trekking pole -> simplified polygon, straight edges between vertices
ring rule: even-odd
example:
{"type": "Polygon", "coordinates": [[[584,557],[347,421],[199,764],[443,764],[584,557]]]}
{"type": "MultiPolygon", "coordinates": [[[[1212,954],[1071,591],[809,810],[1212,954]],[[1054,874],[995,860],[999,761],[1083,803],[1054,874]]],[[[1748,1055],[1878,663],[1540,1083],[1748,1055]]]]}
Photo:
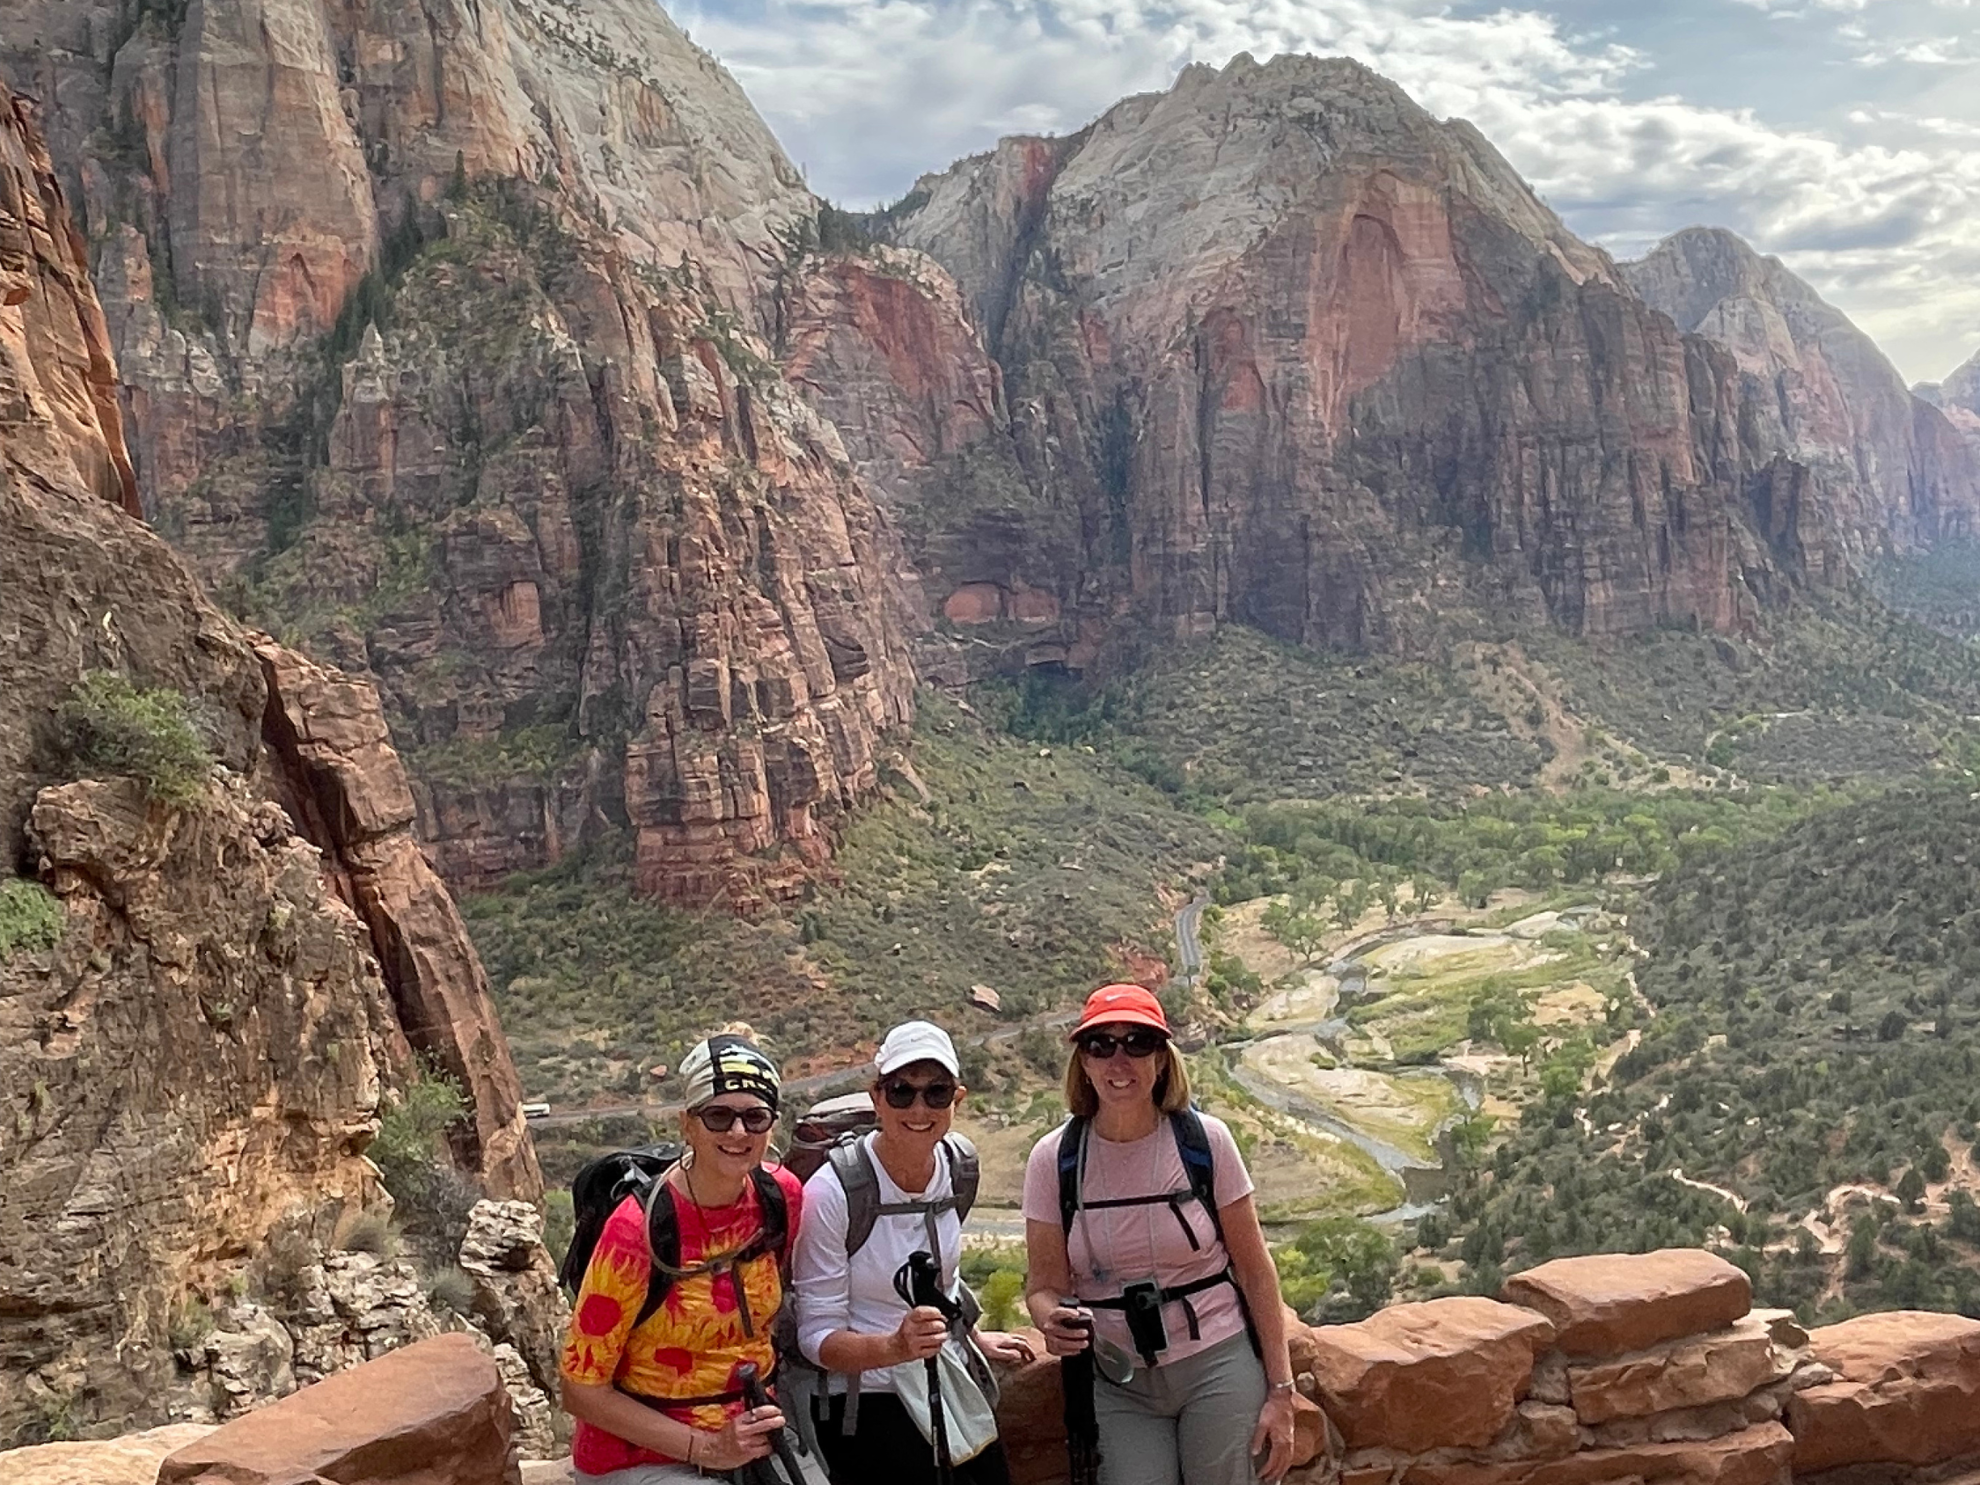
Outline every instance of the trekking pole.
{"type": "MultiPolygon", "coordinates": [[[[1093,1329],[1091,1317],[1084,1317],[1076,1323],[1090,1337],[1088,1346],[1075,1354],[1061,1359],[1064,1424],[1066,1428],[1070,1485],[1097,1485],[1100,1461],[1095,1396],[1095,1362],[1091,1340],[1093,1329]]],[[[1077,1301],[1061,1301],[1066,1308],[1076,1308],[1077,1301]]]]}
{"type": "MultiPolygon", "coordinates": [[[[736,1385],[743,1392],[745,1400],[752,1409],[778,1406],[770,1397],[754,1363],[742,1363],[736,1370],[736,1385]]],[[[789,1428],[780,1428],[771,1438],[772,1447],[787,1476],[788,1485],[805,1485],[805,1479],[793,1450],[789,1428]]]]}
{"type": "MultiPolygon", "coordinates": [[[[897,1293],[913,1307],[931,1307],[941,1312],[946,1320],[954,1321],[953,1306],[942,1292],[939,1267],[934,1256],[924,1249],[911,1254],[896,1278],[897,1293]]],[[[925,1359],[931,1424],[937,1478],[941,1485],[950,1485],[952,1478],[952,1462],[941,1398],[939,1357],[938,1353],[925,1359]]]]}

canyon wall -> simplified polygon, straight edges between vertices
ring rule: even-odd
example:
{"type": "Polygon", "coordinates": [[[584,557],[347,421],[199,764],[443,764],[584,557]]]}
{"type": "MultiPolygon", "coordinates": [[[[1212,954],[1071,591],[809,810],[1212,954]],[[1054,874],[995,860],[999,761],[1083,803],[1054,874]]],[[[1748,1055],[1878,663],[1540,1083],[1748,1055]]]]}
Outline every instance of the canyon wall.
{"type": "Polygon", "coordinates": [[[1980,459],[1980,353],[1977,353],[1942,382],[1921,384],[1913,389],[1917,396],[1940,410],[1967,441],[1976,459],[1980,459]]]}
{"type": "Polygon", "coordinates": [[[1670,316],[1681,330],[1704,336],[1731,352],[1738,366],[1748,438],[1802,465],[1811,491],[1830,506],[1818,516],[1824,525],[1883,536],[1899,551],[1944,535],[1963,535],[1980,479],[1980,465],[1944,411],[1913,395],[1872,340],[1773,257],[1763,257],[1735,235],[1721,229],[1691,228],[1667,238],[1642,260],[1620,266],[1624,277],[1649,305],[1670,316]]]}
{"type": "MultiPolygon", "coordinates": [[[[410,793],[369,688],[321,669],[226,618],[175,554],[124,508],[132,488],[117,421],[116,368],[63,193],[24,103],[0,89],[0,695],[0,1085],[6,1103],[0,1172],[0,1435],[162,1415],[176,1402],[211,1407],[173,1356],[212,1331],[210,1304],[241,1297],[249,1262],[282,1249],[303,1269],[384,1199],[366,1151],[377,1132],[381,1101],[423,1055],[458,1083],[471,1114],[454,1133],[458,1163],[490,1193],[535,1200],[542,1185],[519,1106],[519,1085],[477,962],[446,893],[412,841],[410,793]],[[76,750],[60,719],[85,676],[106,671],[182,699],[211,763],[170,798],[144,780],[155,714],[127,708],[121,767],[76,750]]],[[[364,1360],[351,1315],[326,1302],[319,1322],[364,1360]]]]}
{"type": "Polygon", "coordinates": [[[833,820],[874,785],[878,740],[910,718],[912,677],[904,635],[918,604],[890,528],[869,501],[834,434],[785,389],[767,353],[779,276],[816,204],[731,77],[643,0],[450,0],[408,9],[305,0],[68,1],[11,6],[0,24],[0,69],[38,97],[96,257],[146,511],[232,607],[380,687],[393,735],[411,762],[419,830],[449,881],[475,886],[550,860],[605,829],[636,832],[641,883],[657,896],[750,909],[791,890],[828,854],[833,820]]]}
{"type": "MultiPolygon", "coordinates": [[[[1069,655],[1082,653],[1076,619],[1136,617],[1155,635],[1186,635],[1234,621],[1309,644],[1415,648],[1462,610],[1548,621],[1582,634],[1625,634],[1668,623],[1746,629],[1785,585],[1838,580],[1870,551],[1911,549],[1966,526],[1979,494],[1968,471],[1907,480],[1942,454],[1899,429],[1836,427],[1892,439],[1888,469],[1871,449],[1856,472],[1808,462],[1802,426],[1755,414],[1774,394],[1749,384],[1734,353],[1659,314],[1605,254],[1575,239],[1470,125],[1433,119],[1391,84],[1347,60],[1238,58],[1223,69],[1187,67],[1169,92],[1128,99],[1069,140],[1015,139],[921,182],[875,229],[942,262],[960,283],[997,359],[1033,506],[1053,513],[1078,535],[1018,564],[998,602],[972,594],[952,616],[963,626],[1002,617],[1017,584],[1055,598],[1069,655]]],[[[1017,526],[1034,518],[1015,500],[1007,509],[1017,526]]]]}

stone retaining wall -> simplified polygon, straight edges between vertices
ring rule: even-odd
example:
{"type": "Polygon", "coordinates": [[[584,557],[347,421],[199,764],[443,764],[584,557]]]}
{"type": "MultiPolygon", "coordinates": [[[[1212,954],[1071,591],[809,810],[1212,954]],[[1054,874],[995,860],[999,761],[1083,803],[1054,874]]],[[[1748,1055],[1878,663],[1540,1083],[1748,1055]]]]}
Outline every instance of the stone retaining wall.
{"type": "MultiPolygon", "coordinates": [[[[1457,1297],[1393,1306],[1358,1324],[1316,1327],[1291,1322],[1292,1355],[1299,1388],[1299,1460],[1290,1485],[1980,1485],[1980,1322],[1943,1314],[1879,1313],[1809,1332],[1784,1311],[1752,1310],[1746,1275],[1714,1254],[1687,1249],[1558,1260],[1514,1277],[1496,1299],[1457,1297]]],[[[517,1480],[516,1425],[498,1366],[464,1335],[421,1342],[331,1378],[204,1435],[163,1460],[158,1485],[251,1485],[317,1477],[358,1485],[464,1485],[517,1480]]],[[[1007,1373],[1002,1412],[1015,1485],[1059,1485],[1066,1477],[1058,1365],[1043,1360],[1007,1373]]],[[[0,1485],[62,1485],[93,1477],[77,1445],[0,1454],[0,1485]]],[[[529,1482],[569,1479],[567,1467],[534,1465],[529,1482]]],[[[97,1447],[133,1458],[137,1438],[97,1447]]],[[[101,1479],[137,1479],[105,1458],[101,1479]]]]}

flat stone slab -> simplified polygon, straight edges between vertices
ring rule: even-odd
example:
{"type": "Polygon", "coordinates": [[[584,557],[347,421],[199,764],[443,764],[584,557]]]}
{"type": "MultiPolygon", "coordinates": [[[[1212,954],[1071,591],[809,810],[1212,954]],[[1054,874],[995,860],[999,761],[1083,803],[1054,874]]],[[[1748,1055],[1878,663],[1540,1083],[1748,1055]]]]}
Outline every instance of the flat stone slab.
{"type": "Polygon", "coordinates": [[[154,1485],[163,1458],[214,1431],[214,1424],[180,1423],[101,1441],[54,1443],[0,1451],[0,1485],[154,1485]]]}
{"type": "Polygon", "coordinates": [[[1769,1422],[1703,1441],[1648,1443],[1631,1447],[1592,1449],[1545,1462],[1519,1461],[1503,1463],[1414,1463],[1403,1473],[1401,1485],[1615,1485],[1619,1482],[1640,1481],[1644,1485],[1789,1485],[1796,1441],[1782,1425],[1769,1422]]]}
{"type": "Polygon", "coordinates": [[[1617,1359],[1568,1367],[1566,1376],[1578,1420],[1588,1425],[1737,1400],[1786,1375],[1776,1364],[1775,1347],[1766,1319],[1750,1314],[1727,1329],[1665,1343],[1617,1359]]]}
{"type": "Polygon", "coordinates": [[[349,1485],[518,1485],[517,1468],[511,1454],[513,1411],[495,1362],[463,1334],[448,1334],[408,1346],[324,1380],[230,1422],[167,1457],[157,1474],[158,1485],[290,1485],[319,1478],[349,1485]]]}
{"type": "Polygon", "coordinates": [[[1933,1464],[1980,1452],[1980,1321],[1937,1313],[1893,1312],[1867,1315],[1810,1332],[1810,1353],[1838,1375],[1835,1381],[1800,1391],[1790,1399],[1787,1420],[1796,1437],[1796,1474],[1866,1463],[1933,1464]]]}
{"type": "Polygon", "coordinates": [[[1508,1423],[1527,1386],[1535,1354],[1551,1343],[1554,1328],[1540,1314],[1480,1297],[1461,1296],[1393,1306],[1355,1324],[1313,1328],[1313,1371],[1324,1407],[1340,1429],[1349,1449],[1384,1447],[1415,1454],[1442,1447],[1480,1447],[1492,1442],[1508,1423]]]}
{"type": "Polygon", "coordinates": [[[1502,1300],[1539,1311],[1556,1326],[1558,1347],[1569,1356],[1618,1356],[1682,1337],[1725,1329],[1751,1309],[1751,1285],[1746,1273],[1725,1260],[1700,1249],[1682,1248],[1635,1255],[1596,1255],[1558,1259],[1511,1277],[1500,1292],[1502,1300]]]}

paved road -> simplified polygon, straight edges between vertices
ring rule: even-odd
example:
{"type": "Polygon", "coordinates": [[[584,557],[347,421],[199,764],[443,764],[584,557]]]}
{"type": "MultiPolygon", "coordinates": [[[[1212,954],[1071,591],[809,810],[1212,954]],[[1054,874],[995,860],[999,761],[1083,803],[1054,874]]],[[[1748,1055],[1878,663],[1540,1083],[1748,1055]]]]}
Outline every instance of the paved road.
{"type": "Polygon", "coordinates": [[[1206,893],[1200,893],[1177,913],[1175,923],[1179,965],[1184,983],[1193,984],[1201,971],[1203,961],[1199,931],[1201,914],[1211,901],[1206,893]]]}

